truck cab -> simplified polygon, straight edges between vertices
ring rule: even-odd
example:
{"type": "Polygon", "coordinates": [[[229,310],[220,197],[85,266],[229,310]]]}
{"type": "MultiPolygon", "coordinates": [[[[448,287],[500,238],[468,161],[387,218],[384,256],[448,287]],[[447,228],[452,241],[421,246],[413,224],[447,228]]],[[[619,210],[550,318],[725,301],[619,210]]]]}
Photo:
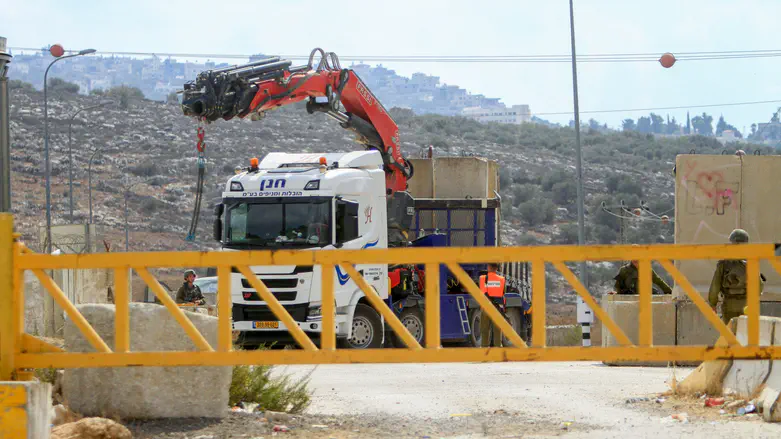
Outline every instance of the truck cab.
{"type": "MultiPolygon", "coordinates": [[[[215,238],[219,238],[225,250],[307,250],[388,248],[385,175],[381,154],[375,150],[332,154],[302,154],[270,153],[260,162],[230,179],[225,186],[215,228],[215,238]]],[[[319,340],[322,329],[321,316],[321,275],[319,266],[254,266],[250,269],[257,275],[303,330],[315,341],[319,340]]],[[[382,324],[379,314],[366,304],[363,293],[349,276],[337,267],[334,279],[334,291],[336,303],[336,334],[340,342],[355,347],[380,347],[382,338],[382,324]]],[[[245,345],[293,342],[286,328],[273,314],[242,274],[233,271],[231,279],[233,330],[241,332],[239,343],[245,345]]],[[[364,264],[355,267],[383,299],[388,297],[387,265],[364,264]]]]}

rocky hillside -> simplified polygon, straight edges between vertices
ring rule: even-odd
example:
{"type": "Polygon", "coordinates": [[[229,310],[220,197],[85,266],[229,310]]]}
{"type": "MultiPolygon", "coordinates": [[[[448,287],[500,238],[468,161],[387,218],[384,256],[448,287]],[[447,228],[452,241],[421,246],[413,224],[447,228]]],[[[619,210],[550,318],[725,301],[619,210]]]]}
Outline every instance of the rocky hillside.
{"type": "MultiPolygon", "coordinates": [[[[322,114],[309,115],[301,108],[284,108],[255,123],[243,120],[221,121],[206,127],[207,159],[206,188],[197,242],[191,244],[184,241],[192,214],[196,176],[196,123],[182,115],[178,105],[135,99],[126,110],[115,106],[81,112],[72,123],[72,138],[74,185],[74,223],[88,221],[87,168],[93,152],[93,204],[95,223],[106,226],[108,238],[117,247],[124,248],[124,192],[128,184],[128,206],[131,250],[213,249],[216,245],[210,240],[211,206],[224,182],[238,166],[246,166],[250,157],[260,157],[270,152],[350,151],[358,148],[350,134],[322,114]]],[[[576,197],[573,129],[531,124],[520,126],[490,124],[484,125],[461,118],[432,115],[418,116],[407,110],[390,110],[400,126],[405,155],[417,156],[434,144],[436,155],[476,155],[499,161],[501,168],[501,193],[503,200],[502,240],[507,244],[576,243],[576,197]]],[[[624,201],[629,207],[639,207],[643,200],[653,213],[672,212],[674,187],[671,171],[677,153],[721,153],[725,148],[715,140],[698,136],[665,138],[631,132],[603,132],[584,130],[583,147],[588,242],[672,242],[672,227],[645,213],[633,220],[622,220],[600,208],[603,201],[609,206],[624,201]]],[[[33,247],[37,240],[37,227],[45,225],[43,135],[43,94],[16,83],[11,92],[11,116],[13,191],[13,208],[17,216],[17,227],[33,247]]],[[[53,220],[56,225],[68,222],[68,123],[74,111],[96,103],[97,97],[86,97],[62,91],[49,98],[49,124],[51,143],[53,220]]],[[[734,151],[737,146],[729,145],[725,149],[734,151]]]]}

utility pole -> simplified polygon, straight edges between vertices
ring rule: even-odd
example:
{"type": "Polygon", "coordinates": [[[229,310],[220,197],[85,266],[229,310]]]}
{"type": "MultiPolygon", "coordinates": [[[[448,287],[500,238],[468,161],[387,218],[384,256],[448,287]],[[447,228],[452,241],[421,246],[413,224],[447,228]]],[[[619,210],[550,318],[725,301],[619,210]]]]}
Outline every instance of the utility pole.
{"type": "MultiPolygon", "coordinates": [[[[581,246],[585,245],[584,196],[583,191],[582,161],[578,90],[575,36],[574,11],[573,0],[569,0],[570,23],[571,37],[571,57],[573,85],[576,151],[577,194],[578,202],[577,206],[578,220],[578,245],[581,246]]],[[[591,346],[590,333],[590,323],[593,322],[593,315],[591,311],[583,301],[579,298],[578,303],[578,320],[582,326],[582,340],[583,346],[591,346]]],[[[586,262],[582,261],[579,265],[579,275],[581,283],[588,289],[588,278],[586,270],[586,262]]]]}
{"type": "Polygon", "coordinates": [[[0,37],[0,212],[11,212],[10,144],[9,112],[10,108],[7,75],[12,56],[7,49],[7,39],[4,37],[0,37]]]}

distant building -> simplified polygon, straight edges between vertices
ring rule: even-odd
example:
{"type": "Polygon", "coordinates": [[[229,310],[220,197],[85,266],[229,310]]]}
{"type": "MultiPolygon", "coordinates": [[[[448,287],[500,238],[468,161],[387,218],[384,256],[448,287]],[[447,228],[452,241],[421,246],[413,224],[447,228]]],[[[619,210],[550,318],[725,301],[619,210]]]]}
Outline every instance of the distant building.
{"type": "Polygon", "coordinates": [[[462,110],[462,115],[466,117],[483,123],[492,122],[514,124],[519,124],[527,122],[531,122],[531,114],[529,105],[514,105],[508,108],[503,105],[500,107],[470,107],[462,110]]]}

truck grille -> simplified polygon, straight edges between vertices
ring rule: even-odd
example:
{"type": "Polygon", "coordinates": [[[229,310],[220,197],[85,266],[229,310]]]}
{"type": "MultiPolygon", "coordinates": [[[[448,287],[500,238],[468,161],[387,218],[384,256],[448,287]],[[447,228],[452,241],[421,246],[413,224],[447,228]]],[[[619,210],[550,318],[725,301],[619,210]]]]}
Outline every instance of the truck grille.
{"type": "MultiPolygon", "coordinates": [[[[266,305],[249,305],[233,304],[233,321],[277,321],[279,320],[270,310],[266,305]]],[[[295,321],[306,321],[306,317],[308,304],[291,305],[283,306],[295,321]]]]}
{"type": "MultiPolygon", "coordinates": [[[[296,288],[298,284],[298,279],[294,278],[290,279],[261,279],[267,288],[271,290],[281,288],[296,288]]],[[[249,282],[246,278],[242,278],[241,283],[244,288],[253,289],[249,282]]]]}
{"type": "MultiPolygon", "coordinates": [[[[272,292],[272,295],[279,301],[291,301],[295,300],[297,295],[296,291],[284,291],[280,292],[272,292]]],[[[262,300],[258,293],[254,290],[242,292],[242,296],[245,301],[260,301],[262,300]]]]}

